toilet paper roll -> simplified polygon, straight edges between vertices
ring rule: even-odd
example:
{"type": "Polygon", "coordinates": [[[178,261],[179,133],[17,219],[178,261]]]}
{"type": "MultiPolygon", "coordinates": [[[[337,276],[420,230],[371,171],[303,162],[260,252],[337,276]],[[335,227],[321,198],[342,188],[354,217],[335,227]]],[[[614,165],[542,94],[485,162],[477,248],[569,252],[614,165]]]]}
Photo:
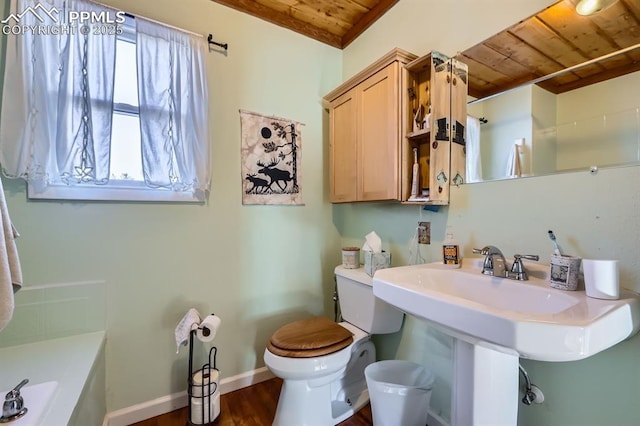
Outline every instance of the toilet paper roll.
{"type": "Polygon", "coordinates": [[[192,388],[191,397],[201,397],[215,393],[218,389],[219,375],[219,371],[212,368],[201,368],[192,375],[192,388]]]}
{"type": "Polygon", "coordinates": [[[204,319],[199,325],[196,333],[196,337],[203,342],[209,342],[213,341],[216,335],[218,329],[221,323],[221,319],[217,316],[212,314],[204,318],[204,319]]]}
{"type": "Polygon", "coordinates": [[[191,423],[198,425],[211,423],[220,415],[220,392],[217,392],[210,397],[200,398],[191,398],[191,423]]]}

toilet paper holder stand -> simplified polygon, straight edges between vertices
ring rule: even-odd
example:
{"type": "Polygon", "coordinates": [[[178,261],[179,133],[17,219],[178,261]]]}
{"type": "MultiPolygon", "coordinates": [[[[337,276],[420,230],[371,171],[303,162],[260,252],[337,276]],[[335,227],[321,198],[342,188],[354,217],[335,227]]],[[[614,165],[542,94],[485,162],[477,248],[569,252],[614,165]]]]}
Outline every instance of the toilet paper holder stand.
{"type": "Polygon", "coordinates": [[[219,414],[219,410],[213,410],[211,403],[215,396],[219,386],[218,381],[212,383],[210,379],[199,384],[194,383],[193,377],[198,371],[202,372],[203,377],[209,377],[209,372],[212,370],[219,372],[216,365],[217,347],[212,346],[209,351],[208,362],[198,369],[194,371],[194,343],[198,329],[195,329],[190,331],[189,342],[189,363],[188,386],[187,390],[188,396],[188,425],[212,425],[219,414]],[[196,423],[194,418],[193,402],[193,398],[202,399],[200,418],[201,422],[196,423]],[[200,389],[196,396],[193,391],[198,388],[200,389]]]}

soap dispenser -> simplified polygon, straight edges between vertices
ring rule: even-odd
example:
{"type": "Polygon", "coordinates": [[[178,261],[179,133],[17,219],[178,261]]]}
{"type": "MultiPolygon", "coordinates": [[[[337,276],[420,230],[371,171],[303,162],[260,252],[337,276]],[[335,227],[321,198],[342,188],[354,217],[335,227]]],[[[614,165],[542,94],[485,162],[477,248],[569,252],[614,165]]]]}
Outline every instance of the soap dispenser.
{"type": "Polygon", "coordinates": [[[453,233],[451,227],[447,227],[447,231],[445,240],[443,242],[443,263],[445,267],[452,268],[460,268],[461,264],[461,258],[460,247],[458,243],[454,238],[453,233]]]}

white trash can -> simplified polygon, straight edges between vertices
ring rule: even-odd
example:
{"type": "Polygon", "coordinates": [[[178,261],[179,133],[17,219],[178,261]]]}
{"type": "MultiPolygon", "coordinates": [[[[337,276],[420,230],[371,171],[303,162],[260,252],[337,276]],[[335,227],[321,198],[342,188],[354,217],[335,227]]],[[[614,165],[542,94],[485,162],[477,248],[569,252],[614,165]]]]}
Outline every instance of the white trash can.
{"type": "Polygon", "coordinates": [[[434,380],[433,374],[422,366],[414,362],[399,360],[388,360],[373,363],[366,367],[365,375],[370,398],[374,426],[425,426],[427,422],[429,403],[434,380]]]}

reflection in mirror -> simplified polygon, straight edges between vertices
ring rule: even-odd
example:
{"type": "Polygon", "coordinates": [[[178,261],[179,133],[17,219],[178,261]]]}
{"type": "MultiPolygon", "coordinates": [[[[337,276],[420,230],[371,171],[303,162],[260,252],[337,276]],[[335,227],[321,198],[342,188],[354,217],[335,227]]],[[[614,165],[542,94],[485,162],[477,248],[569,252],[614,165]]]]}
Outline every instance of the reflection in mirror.
{"type": "Polygon", "coordinates": [[[562,0],[532,17],[522,21],[458,55],[458,59],[469,64],[469,91],[472,101],[468,106],[467,163],[467,182],[473,182],[585,170],[593,166],[601,167],[640,164],[640,71],[640,2],[621,0],[598,14],[588,17],[579,16],[575,11],[576,0],[562,0]],[[474,136],[474,128],[479,129],[478,136],[474,136]]]}
{"type": "MultiPolygon", "coordinates": [[[[534,84],[527,85],[469,104],[468,109],[469,116],[481,118],[478,142],[480,147],[479,160],[467,153],[468,168],[467,183],[517,177],[536,176],[579,170],[587,170],[592,166],[602,167],[635,164],[640,162],[640,71],[630,74],[558,94],[554,94],[534,84]]],[[[474,136],[468,134],[467,144],[472,145],[474,136]]]]}

